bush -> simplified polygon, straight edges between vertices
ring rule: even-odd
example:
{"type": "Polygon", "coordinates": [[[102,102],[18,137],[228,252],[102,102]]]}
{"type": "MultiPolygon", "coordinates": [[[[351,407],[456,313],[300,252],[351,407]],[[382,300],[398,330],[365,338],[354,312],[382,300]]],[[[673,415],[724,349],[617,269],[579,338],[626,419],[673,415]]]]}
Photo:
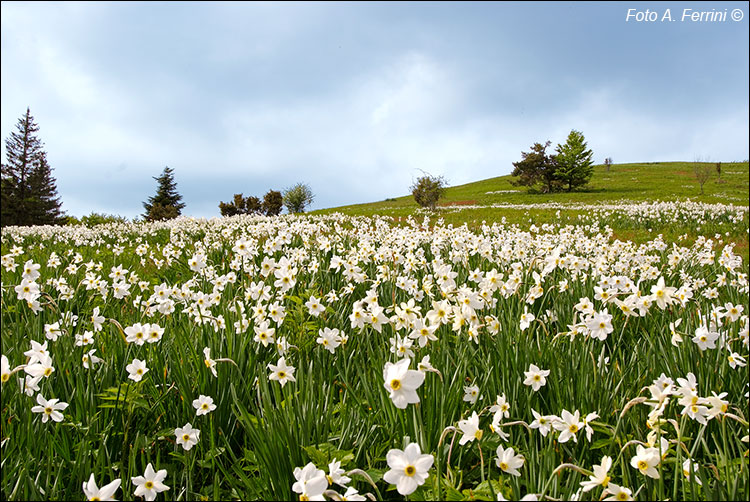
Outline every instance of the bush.
{"type": "Polygon", "coordinates": [[[308,185],[303,183],[299,183],[285,190],[283,196],[283,202],[289,213],[303,213],[306,207],[310,205],[314,200],[314,195],[308,185]]]}
{"type": "Polygon", "coordinates": [[[428,174],[417,179],[410,188],[412,194],[415,200],[421,207],[425,207],[431,210],[435,209],[438,201],[444,194],[448,182],[441,176],[437,177],[428,174]]]}
{"type": "Polygon", "coordinates": [[[222,216],[231,216],[239,214],[253,214],[262,212],[262,205],[260,199],[254,196],[243,197],[242,193],[233,195],[233,201],[229,203],[221,202],[219,204],[219,208],[222,216]]]}
{"type": "Polygon", "coordinates": [[[283,198],[281,192],[273,190],[269,190],[265,195],[263,200],[262,207],[262,211],[268,216],[274,216],[280,214],[283,206],[283,198]]]}

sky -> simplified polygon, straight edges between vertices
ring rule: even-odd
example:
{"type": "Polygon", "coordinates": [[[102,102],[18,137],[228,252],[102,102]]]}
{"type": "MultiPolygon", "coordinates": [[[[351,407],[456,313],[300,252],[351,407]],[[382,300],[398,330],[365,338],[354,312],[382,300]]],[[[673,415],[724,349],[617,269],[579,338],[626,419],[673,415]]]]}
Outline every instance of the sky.
{"type": "Polygon", "coordinates": [[[28,106],[34,116],[66,213],[80,217],[93,212],[135,217],[144,213],[142,202],[156,193],[156,177],[169,165],[186,206],[182,213],[198,217],[219,217],[218,202],[231,200],[234,193],[262,197],[270,189],[281,191],[299,182],[307,183],[315,194],[313,209],[376,201],[408,194],[410,184],[424,173],[444,176],[452,186],[507,174],[534,142],[563,143],[572,128],[583,132],[597,164],[612,156],[614,163],[707,160],[728,162],[749,159],[748,2],[554,2],[300,2],[1,2],[0,134],[7,139],[28,106]],[[703,11],[713,13],[714,22],[689,17],[703,11]]]}

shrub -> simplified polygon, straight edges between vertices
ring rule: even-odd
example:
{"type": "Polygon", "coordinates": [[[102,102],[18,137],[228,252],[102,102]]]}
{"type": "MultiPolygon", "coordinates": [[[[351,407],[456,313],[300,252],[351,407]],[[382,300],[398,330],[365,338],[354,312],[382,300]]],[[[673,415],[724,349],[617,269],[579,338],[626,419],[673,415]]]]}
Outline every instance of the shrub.
{"type": "Polygon", "coordinates": [[[233,195],[233,201],[228,203],[222,202],[219,203],[219,208],[222,216],[231,216],[239,214],[253,214],[262,212],[262,205],[260,199],[254,196],[243,197],[242,193],[233,195]]]}
{"type": "Polygon", "coordinates": [[[431,210],[435,209],[438,201],[444,194],[448,182],[441,176],[434,176],[427,174],[419,178],[414,182],[410,188],[412,194],[415,200],[421,207],[425,207],[431,210]]]}

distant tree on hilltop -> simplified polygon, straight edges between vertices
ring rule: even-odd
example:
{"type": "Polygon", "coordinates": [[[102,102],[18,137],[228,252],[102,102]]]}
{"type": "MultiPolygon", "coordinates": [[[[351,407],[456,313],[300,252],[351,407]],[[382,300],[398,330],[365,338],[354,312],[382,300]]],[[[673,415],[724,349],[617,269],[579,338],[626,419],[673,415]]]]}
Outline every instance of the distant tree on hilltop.
{"type": "Polygon", "coordinates": [[[144,208],[146,211],[143,216],[146,221],[154,221],[175,218],[181,214],[181,210],[186,206],[181,202],[182,196],[178,193],[173,169],[169,167],[165,167],[161,175],[153,178],[158,182],[157,192],[155,196],[149,197],[148,201],[143,203],[144,208]]]}
{"type": "Polygon", "coordinates": [[[561,184],[556,175],[557,166],[554,156],[547,155],[546,150],[552,142],[548,141],[544,144],[538,143],[533,144],[530,152],[521,152],[522,160],[513,163],[514,169],[510,175],[520,178],[517,180],[512,180],[511,184],[515,186],[527,186],[531,188],[540,183],[543,185],[543,191],[549,193],[559,189],[561,184]]]}
{"type": "Polygon", "coordinates": [[[557,165],[555,175],[567,188],[569,192],[574,188],[587,184],[590,180],[593,174],[593,152],[588,148],[583,135],[580,131],[572,130],[569,135],[565,144],[557,146],[556,150],[555,161],[557,165]]]}
{"type": "Polygon", "coordinates": [[[2,164],[0,180],[0,225],[34,225],[63,224],[66,220],[57,191],[56,182],[46,158],[46,153],[42,148],[42,143],[35,135],[39,129],[27,107],[27,113],[17,122],[17,132],[13,132],[6,140],[6,153],[7,163],[2,164]]]}

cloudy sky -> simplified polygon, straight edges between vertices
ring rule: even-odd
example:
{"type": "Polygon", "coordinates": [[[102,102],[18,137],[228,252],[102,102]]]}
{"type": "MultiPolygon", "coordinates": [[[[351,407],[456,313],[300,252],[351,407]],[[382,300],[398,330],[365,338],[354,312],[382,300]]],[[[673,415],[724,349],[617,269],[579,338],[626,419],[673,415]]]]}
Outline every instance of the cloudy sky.
{"type": "Polygon", "coordinates": [[[620,3],[285,3],[119,2],[1,2],[1,134],[7,139],[28,106],[36,120],[66,213],[81,216],[96,211],[133,217],[143,213],[142,202],[155,193],[155,176],[170,165],[187,206],[183,214],[218,217],[218,201],[230,201],[233,193],[262,196],[270,189],[281,190],[297,182],[308,182],[316,196],[313,209],[405,196],[412,181],[424,172],[445,176],[452,186],[510,173],[521,152],[537,141],[563,142],[570,129],[582,130],[598,162],[612,156],[615,162],[691,160],[698,156],[718,162],[748,159],[748,2],[620,3]],[[714,22],[683,20],[684,9],[724,13],[727,20],[714,22]],[[655,22],[639,21],[636,13],[656,12],[655,22]]]}

